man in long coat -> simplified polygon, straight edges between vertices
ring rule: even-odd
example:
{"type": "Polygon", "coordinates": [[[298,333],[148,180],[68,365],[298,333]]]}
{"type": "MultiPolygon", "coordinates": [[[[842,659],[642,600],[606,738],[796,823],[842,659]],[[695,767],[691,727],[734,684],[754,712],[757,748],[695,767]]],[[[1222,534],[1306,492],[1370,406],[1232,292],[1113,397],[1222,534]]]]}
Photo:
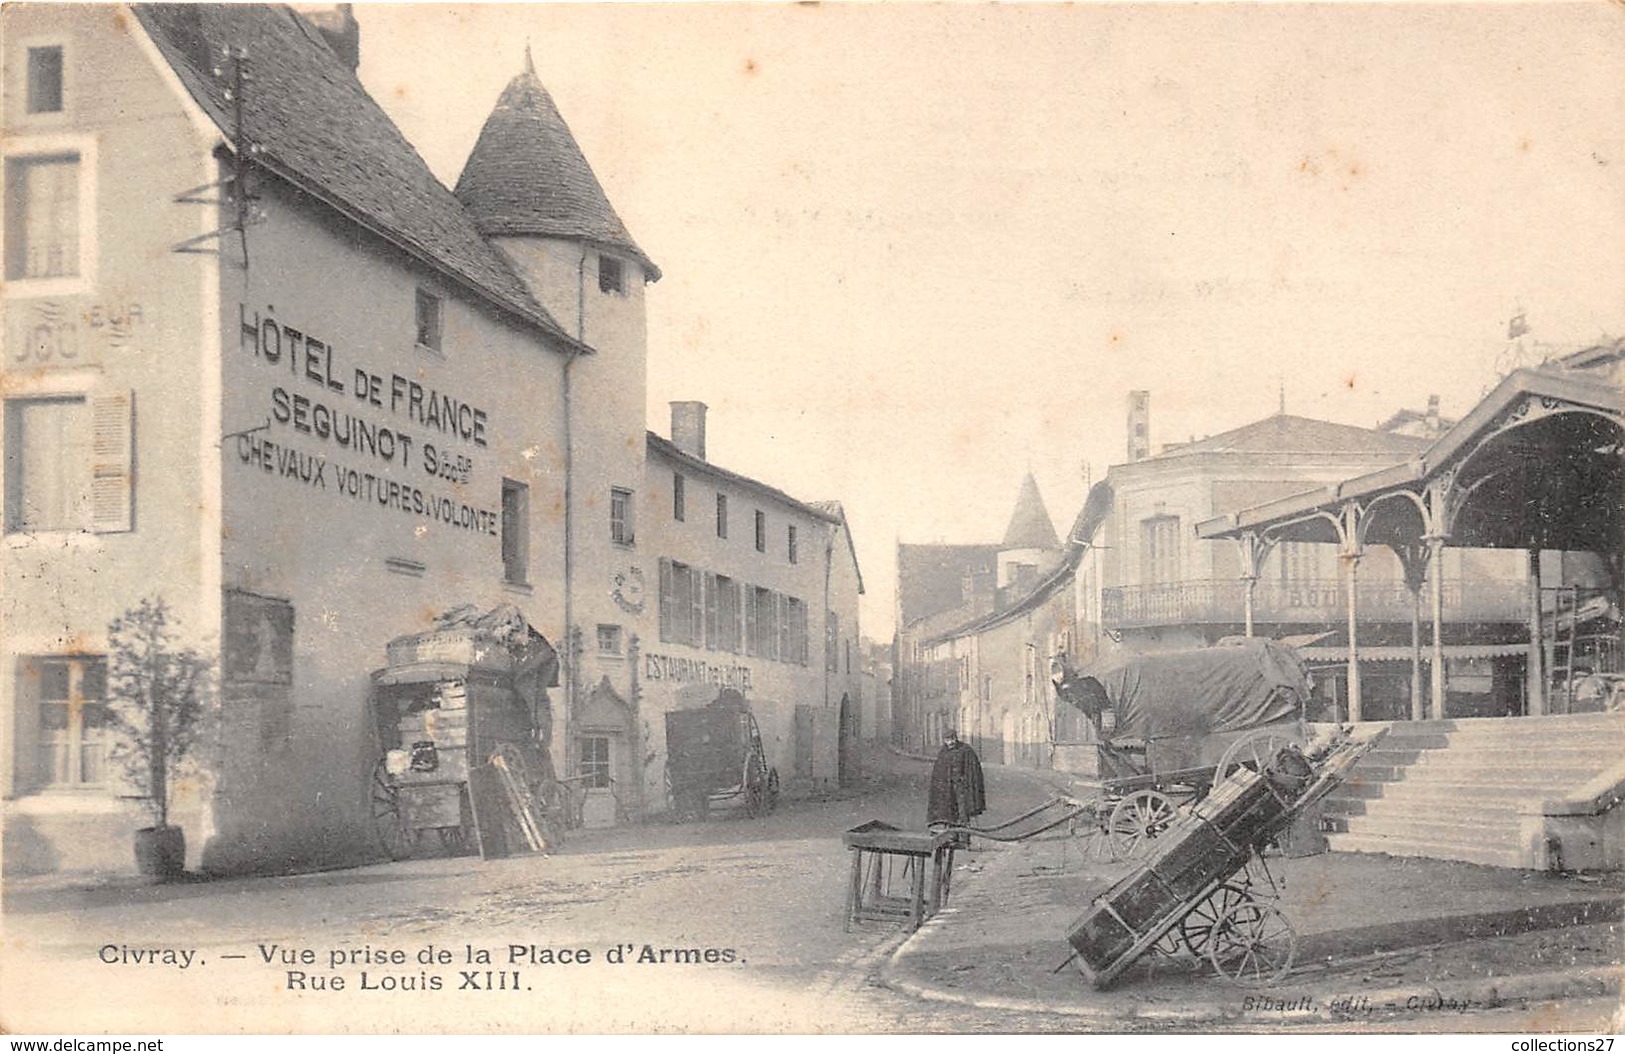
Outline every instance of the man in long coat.
{"type": "Polygon", "coordinates": [[[962,825],[985,811],[985,795],[982,769],[978,756],[972,748],[959,740],[955,731],[951,729],[944,732],[942,746],[932,769],[928,806],[928,824],[944,823],[962,825]]]}

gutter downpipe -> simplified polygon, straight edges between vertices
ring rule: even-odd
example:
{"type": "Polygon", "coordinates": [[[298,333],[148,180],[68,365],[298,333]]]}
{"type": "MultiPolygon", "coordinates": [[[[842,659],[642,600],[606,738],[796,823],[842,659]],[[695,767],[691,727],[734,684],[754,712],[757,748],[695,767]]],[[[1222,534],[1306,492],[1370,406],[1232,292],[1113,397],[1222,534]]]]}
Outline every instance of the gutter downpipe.
{"type": "Polygon", "coordinates": [[[565,465],[564,496],[564,650],[568,664],[564,685],[564,741],[562,754],[566,774],[571,771],[571,750],[578,657],[576,653],[573,616],[574,522],[574,465],[572,391],[572,367],[584,346],[585,267],[587,248],[583,241],[578,262],[578,281],[576,342],[564,364],[561,387],[562,398],[565,465]]]}

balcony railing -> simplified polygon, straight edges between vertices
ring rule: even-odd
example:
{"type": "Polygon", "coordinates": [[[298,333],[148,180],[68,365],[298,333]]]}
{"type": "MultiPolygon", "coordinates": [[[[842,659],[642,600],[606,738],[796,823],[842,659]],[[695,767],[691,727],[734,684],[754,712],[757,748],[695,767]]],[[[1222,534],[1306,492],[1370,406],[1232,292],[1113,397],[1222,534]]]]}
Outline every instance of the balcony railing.
{"type": "MultiPolygon", "coordinates": [[[[1201,623],[1243,623],[1246,584],[1238,579],[1194,580],[1173,583],[1102,589],[1103,622],[1112,628],[1201,623]]],[[[1285,582],[1260,580],[1256,584],[1254,596],[1254,622],[1337,624],[1346,617],[1345,584],[1338,579],[1285,582]]],[[[1446,621],[1520,621],[1527,615],[1527,584],[1521,580],[1476,579],[1443,583],[1443,611],[1446,621]]],[[[1361,582],[1358,587],[1357,615],[1361,620],[1409,622],[1412,610],[1412,594],[1401,582],[1361,582]]],[[[1428,618],[1429,586],[1422,593],[1423,619],[1428,618]]]]}

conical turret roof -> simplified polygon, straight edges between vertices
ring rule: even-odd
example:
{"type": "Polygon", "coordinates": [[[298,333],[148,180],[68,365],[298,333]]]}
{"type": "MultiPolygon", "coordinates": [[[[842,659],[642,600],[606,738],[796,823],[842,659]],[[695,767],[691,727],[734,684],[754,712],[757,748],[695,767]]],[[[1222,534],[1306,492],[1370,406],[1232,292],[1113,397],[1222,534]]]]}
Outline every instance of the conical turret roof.
{"type": "Polygon", "coordinates": [[[1026,549],[1038,549],[1051,550],[1060,548],[1060,543],[1038,489],[1035,479],[1030,471],[1024,478],[1018,498],[1001,546],[1001,550],[1026,549]]]}
{"type": "Polygon", "coordinates": [[[526,68],[507,85],[481,131],[454,191],[483,235],[531,235],[582,240],[625,252],[637,260],[651,279],[659,279],[660,271],[638,247],[608,199],[554,101],[536,75],[527,50],[526,68]]]}

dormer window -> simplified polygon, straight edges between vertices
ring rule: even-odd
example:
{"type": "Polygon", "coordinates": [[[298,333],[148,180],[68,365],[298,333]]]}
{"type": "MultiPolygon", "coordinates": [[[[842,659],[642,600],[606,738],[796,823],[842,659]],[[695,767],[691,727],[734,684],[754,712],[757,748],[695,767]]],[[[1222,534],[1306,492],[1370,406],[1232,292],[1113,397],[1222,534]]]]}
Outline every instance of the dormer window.
{"type": "Polygon", "coordinates": [[[62,45],[28,47],[27,59],[26,113],[33,114],[61,113],[64,109],[64,51],[62,45]]]}
{"type": "Polygon", "coordinates": [[[601,253],[599,257],[598,276],[599,288],[603,293],[625,294],[625,285],[624,264],[619,260],[601,253]]]}
{"type": "Polygon", "coordinates": [[[416,343],[418,347],[437,352],[442,351],[442,339],[443,303],[441,298],[420,288],[416,292],[416,343]]]}

